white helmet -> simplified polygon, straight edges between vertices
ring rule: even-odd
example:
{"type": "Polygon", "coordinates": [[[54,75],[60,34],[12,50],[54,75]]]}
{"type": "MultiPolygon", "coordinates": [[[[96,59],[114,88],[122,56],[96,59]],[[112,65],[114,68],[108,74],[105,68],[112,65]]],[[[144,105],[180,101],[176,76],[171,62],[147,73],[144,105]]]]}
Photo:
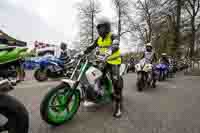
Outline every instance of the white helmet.
{"type": "Polygon", "coordinates": [[[147,48],[147,46],[152,47],[152,44],[151,43],[147,43],[146,46],[147,48]]]}

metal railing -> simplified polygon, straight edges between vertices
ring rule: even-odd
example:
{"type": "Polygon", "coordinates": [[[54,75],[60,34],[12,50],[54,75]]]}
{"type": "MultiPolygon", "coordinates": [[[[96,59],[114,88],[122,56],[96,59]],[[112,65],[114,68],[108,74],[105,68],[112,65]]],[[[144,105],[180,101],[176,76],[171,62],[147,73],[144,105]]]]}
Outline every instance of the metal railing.
{"type": "Polygon", "coordinates": [[[187,62],[187,63],[189,67],[186,69],[185,70],[185,74],[198,75],[200,75],[200,58],[192,58],[188,61],[187,62]]]}

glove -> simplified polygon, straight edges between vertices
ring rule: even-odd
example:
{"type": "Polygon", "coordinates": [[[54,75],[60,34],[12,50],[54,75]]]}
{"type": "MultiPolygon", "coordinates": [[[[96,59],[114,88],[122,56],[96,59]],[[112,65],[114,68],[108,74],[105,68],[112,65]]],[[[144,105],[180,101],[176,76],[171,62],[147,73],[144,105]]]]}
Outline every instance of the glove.
{"type": "Polygon", "coordinates": [[[111,54],[112,56],[112,49],[109,49],[106,53],[106,57],[110,56],[111,54]]]}
{"type": "Polygon", "coordinates": [[[81,56],[84,55],[84,51],[81,51],[80,54],[81,56]]]}
{"type": "Polygon", "coordinates": [[[100,49],[98,48],[96,48],[96,55],[100,55],[100,49]]]}

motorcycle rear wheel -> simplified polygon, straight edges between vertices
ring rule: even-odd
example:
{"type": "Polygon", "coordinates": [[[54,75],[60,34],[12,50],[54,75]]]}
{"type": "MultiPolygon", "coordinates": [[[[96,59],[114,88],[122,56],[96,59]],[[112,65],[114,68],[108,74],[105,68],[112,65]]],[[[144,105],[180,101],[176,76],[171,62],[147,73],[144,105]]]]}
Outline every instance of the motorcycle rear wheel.
{"type": "Polygon", "coordinates": [[[138,73],[137,77],[138,75],[136,84],[137,88],[137,91],[141,92],[142,91],[143,91],[146,85],[145,84],[143,79],[144,77],[142,76],[145,76],[141,73],[138,73]]]}
{"type": "Polygon", "coordinates": [[[137,81],[136,86],[137,84],[137,90],[138,92],[142,92],[144,90],[145,84],[141,81],[137,81]]]}
{"type": "Polygon", "coordinates": [[[47,71],[44,69],[39,68],[39,69],[36,70],[34,74],[35,79],[40,82],[42,82],[48,80],[47,71]]]}

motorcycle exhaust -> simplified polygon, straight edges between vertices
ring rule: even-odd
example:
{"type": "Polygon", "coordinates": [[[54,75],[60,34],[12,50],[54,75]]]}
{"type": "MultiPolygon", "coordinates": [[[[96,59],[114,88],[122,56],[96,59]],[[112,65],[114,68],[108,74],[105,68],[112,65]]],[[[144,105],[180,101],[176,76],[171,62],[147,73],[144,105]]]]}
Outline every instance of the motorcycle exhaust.
{"type": "Polygon", "coordinates": [[[0,83],[0,93],[6,93],[14,89],[14,88],[11,84],[6,78],[5,80],[1,80],[0,83]]]}

